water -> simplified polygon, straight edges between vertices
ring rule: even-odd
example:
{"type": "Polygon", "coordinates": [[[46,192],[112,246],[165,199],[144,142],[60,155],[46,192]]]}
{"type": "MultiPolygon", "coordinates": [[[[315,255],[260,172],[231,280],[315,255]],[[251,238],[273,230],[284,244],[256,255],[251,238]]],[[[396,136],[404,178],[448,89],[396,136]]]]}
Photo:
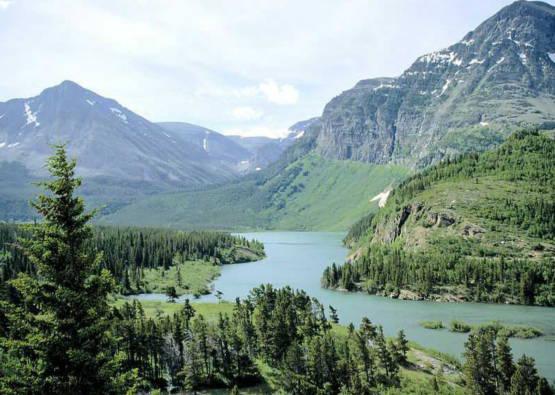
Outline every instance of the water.
{"type": "MultiPolygon", "coordinates": [[[[258,262],[223,266],[221,276],[214,282],[214,289],[223,292],[223,299],[232,301],[237,297],[245,297],[251,289],[263,283],[270,283],[277,287],[288,285],[294,288],[305,290],[308,294],[317,298],[326,306],[331,305],[337,309],[342,323],[353,322],[356,326],[364,316],[369,317],[371,321],[382,325],[387,335],[395,335],[399,329],[404,328],[408,338],[426,346],[460,357],[463,350],[467,335],[452,333],[447,330],[430,330],[420,327],[418,322],[428,320],[442,320],[446,325],[455,318],[470,323],[477,323],[497,320],[507,324],[533,326],[542,330],[547,336],[529,340],[511,339],[513,353],[518,356],[524,353],[535,358],[538,370],[551,381],[555,379],[555,309],[551,308],[467,303],[463,304],[397,300],[359,293],[349,293],[327,290],[320,287],[320,279],[323,269],[333,262],[342,263],[347,253],[341,243],[342,233],[302,232],[261,232],[242,234],[248,238],[255,238],[263,242],[266,250],[267,258],[258,262]]],[[[166,295],[158,294],[139,296],[145,299],[166,299],[166,295]]],[[[205,295],[199,301],[216,301],[215,295],[205,295]]]]}

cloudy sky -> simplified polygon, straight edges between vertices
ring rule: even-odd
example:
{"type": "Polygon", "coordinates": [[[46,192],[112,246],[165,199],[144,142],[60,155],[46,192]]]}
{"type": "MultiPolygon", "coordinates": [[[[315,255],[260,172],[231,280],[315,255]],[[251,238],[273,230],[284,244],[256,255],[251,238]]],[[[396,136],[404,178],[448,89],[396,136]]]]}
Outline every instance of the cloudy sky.
{"type": "Polygon", "coordinates": [[[153,121],[188,121],[228,134],[280,136],[294,122],[318,115],[329,100],[361,79],[374,77],[398,75],[420,55],[445,47],[461,39],[463,35],[510,1],[502,0],[301,0],[250,1],[174,0],[0,0],[0,102],[15,97],[35,96],[44,88],[70,79],[102,95],[114,98],[127,107],[153,121]]]}

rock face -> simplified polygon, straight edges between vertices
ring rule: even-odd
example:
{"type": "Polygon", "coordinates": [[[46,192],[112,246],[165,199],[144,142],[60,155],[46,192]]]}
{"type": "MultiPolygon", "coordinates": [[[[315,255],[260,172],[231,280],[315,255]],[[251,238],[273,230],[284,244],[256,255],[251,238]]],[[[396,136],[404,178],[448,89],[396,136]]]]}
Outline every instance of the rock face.
{"type": "Polygon", "coordinates": [[[65,81],[59,85],[45,90],[38,96],[26,99],[14,99],[0,104],[0,161],[13,161],[23,163],[34,175],[41,176],[45,174],[44,161],[52,152],[50,145],[56,143],[67,143],[69,153],[78,158],[78,173],[85,177],[102,177],[133,182],[161,183],[175,185],[198,185],[221,181],[235,177],[232,169],[215,160],[201,147],[189,142],[136,114],[114,100],[103,97],[70,81],[65,81]]]}
{"type": "Polygon", "coordinates": [[[447,156],[470,150],[490,148],[499,143],[516,128],[528,124],[538,124],[548,128],[555,128],[555,8],[545,3],[519,1],[504,8],[465,36],[460,42],[440,51],[421,56],[400,77],[363,80],[331,101],[325,108],[316,132],[316,150],[326,158],[347,159],[376,163],[397,163],[415,167],[427,165],[447,156]]]}
{"type": "Polygon", "coordinates": [[[419,218],[424,208],[421,204],[417,203],[405,206],[398,214],[393,215],[390,219],[376,228],[373,240],[389,244],[394,242],[399,237],[403,231],[403,227],[408,220],[412,216],[419,218]]]}

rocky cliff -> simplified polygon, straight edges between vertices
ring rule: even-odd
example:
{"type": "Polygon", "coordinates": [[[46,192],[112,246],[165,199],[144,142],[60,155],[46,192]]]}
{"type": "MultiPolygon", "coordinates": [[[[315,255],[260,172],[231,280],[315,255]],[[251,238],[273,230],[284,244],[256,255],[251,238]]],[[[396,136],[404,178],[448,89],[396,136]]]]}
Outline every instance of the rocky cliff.
{"type": "Polygon", "coordinates": [[[335,98],[325,107],[319,128],[312,133],[316,136],[316,151],[326,157],[336,159],[350,159],[374,163],[397,163],[415,167],[428,165],[447,155],[473,150],[484,150],[497,145],[518,126],[537,124],[550,128],[555,127],[555,8],[545,3],[518,1],[504,8],[470,32],[460,41],[445,49],[419,57],[402,75],[396,78],[379,78],[364,80],[335,98]]]}

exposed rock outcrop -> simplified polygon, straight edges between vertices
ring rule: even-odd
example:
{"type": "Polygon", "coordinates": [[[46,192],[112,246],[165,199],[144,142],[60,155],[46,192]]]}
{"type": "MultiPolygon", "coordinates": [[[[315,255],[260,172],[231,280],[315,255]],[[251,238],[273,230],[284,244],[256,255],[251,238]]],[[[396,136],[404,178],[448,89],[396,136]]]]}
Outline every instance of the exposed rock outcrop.
{"type": "Polygon", "coordinates": [[[545,3],[518,1],[504,8],[465,36],[461,41],[445,49],[421,56],[399,78],[378,78],[361,81],[329,102],[323,113],[316,142],[316,150],[325,157],[337,159],[349,159],[374,163],[399,163],[413,167],[427,165],[445,156],[467,151],[488,149],[500,142],[522,123],[553,124],[555,119],[555,8],[545,3]]]}

